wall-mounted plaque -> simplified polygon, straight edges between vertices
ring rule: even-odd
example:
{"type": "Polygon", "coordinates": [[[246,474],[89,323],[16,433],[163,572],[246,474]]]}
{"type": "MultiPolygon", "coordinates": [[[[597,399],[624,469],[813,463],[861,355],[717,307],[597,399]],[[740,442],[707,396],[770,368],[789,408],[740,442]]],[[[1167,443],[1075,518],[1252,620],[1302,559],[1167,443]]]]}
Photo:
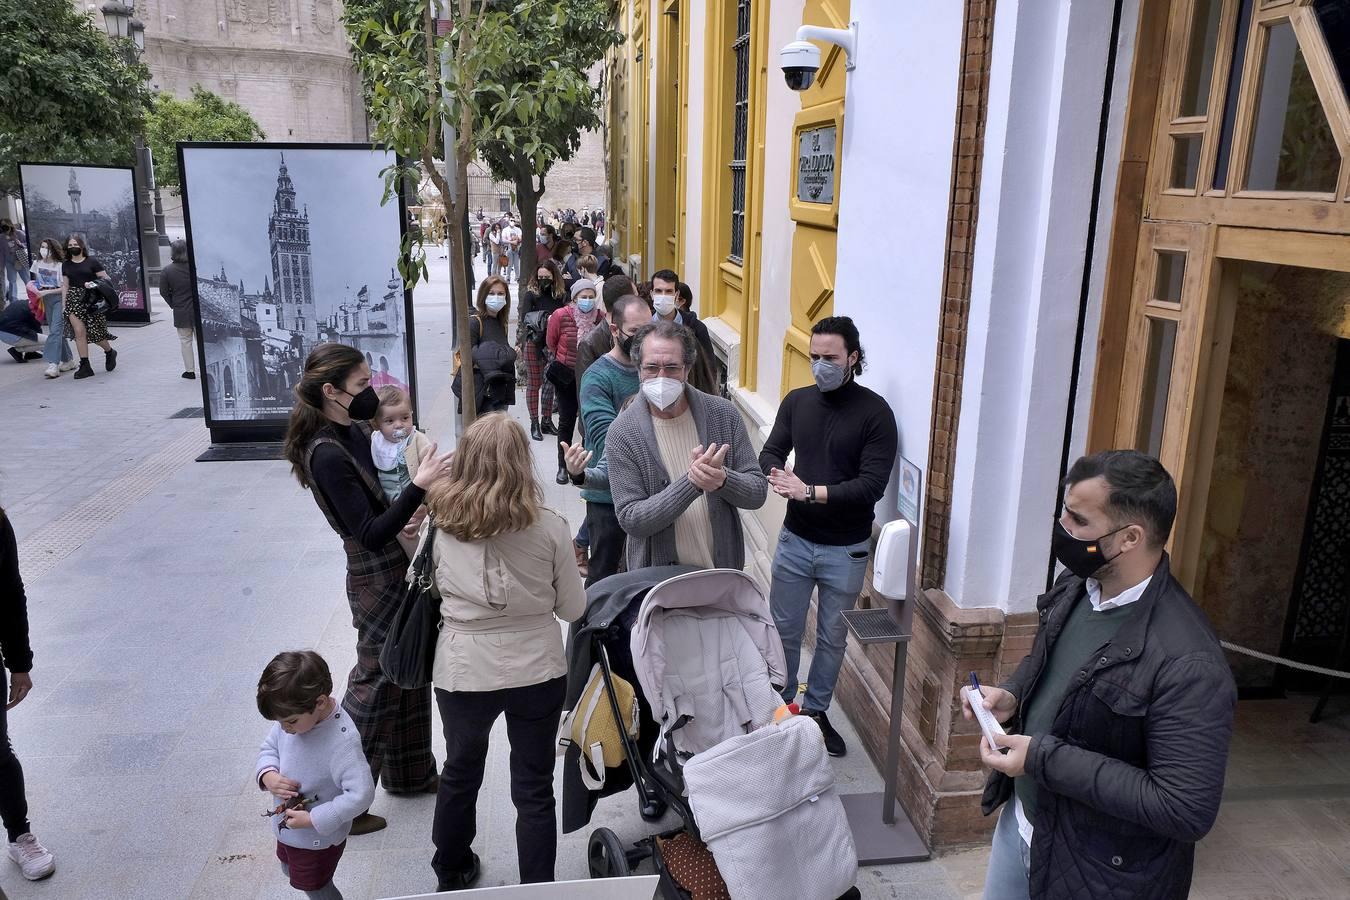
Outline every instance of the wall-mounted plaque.
{"type": "Polygon", "coordinates": [[[834,183],[836,160],[836,125],[831,125],[801,132],[799,138],[799,152],[797,164],[797,199],[801,202],[832,204],[834,199],[834,183]]]}

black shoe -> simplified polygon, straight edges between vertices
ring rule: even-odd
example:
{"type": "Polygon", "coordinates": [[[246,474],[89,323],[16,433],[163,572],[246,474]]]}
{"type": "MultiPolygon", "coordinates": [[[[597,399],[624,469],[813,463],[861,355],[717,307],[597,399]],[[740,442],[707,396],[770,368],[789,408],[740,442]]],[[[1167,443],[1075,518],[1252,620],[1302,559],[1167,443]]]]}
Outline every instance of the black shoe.
{"type": "Polygon", "coordinates": [[[186,371],[180,376],[184,379],[195,380],[196,376],[195,372],[186,371]]]}
{"type": "Polygon", "coordinates": [[[555,480],[558,485],[567,485],[570,481],[570,476],[565,466],[560,464],[555,480]]]}
{"type": "Polygon", "coordinates": [[[78,368],[73,377],[75,379],[79,379],[91,377],[95,374],[87,358],[81,358],[78,368]]]}
{"type": "Polygon", "coordinates": [[[118,352],[114,350],[110,349],[105,354],[105,371],[110,372],[116,369],[118,352]]]}
{"type": "Polygon", "coordinates": [[[438,892],[461,890],[471,887],[477,882],[481,874],[479,856],[471,853],[472,860],[471,867],[463,872],[453,873],[449,875],[438,875],[438,892]]]}
{"type": "Polygon", "coordinates": [[[828,754],[833,757],[844,757],[847,751],[846,745],[842,737],[832,726],[829,722],[826,713],[822,711],[808,711],[804,710],[802,714],[811,717],[819,726],[823,736],[826,749],[828,754]]]}
{"type": "Polygon", "coordinates": [[[23,363],[27,362],[25,355],[21,352],[13,348],[9,348],[7,352],[13,358],[16,363],[23,363]]]}
{"type": "Polygon", "coordinates": [[[538,420],[531,420],[530,429],[530,435],[532,440],[537,441],[542,441],[543,437],[538,420]]]}
{"type": "Polygon", "coordinates": [[[43,354],[39,352],[31,352],[31,351],[23,354],[25,361],[31,361],[38,360],[43,358],[43,354]]]}
{"type": "Polygon", "coordinates": [[[367,811],[353,819],[350,834],[358,836],[379,831],[387,827],[387,820],[380,816],[374,815],[367,811]]]}
{"type": "Polygon", "coordinates": [[[540,421],[540,430],[542,434],[553,435],[557,435],[557,429],[551,417],[546,417],[540,421]]]}

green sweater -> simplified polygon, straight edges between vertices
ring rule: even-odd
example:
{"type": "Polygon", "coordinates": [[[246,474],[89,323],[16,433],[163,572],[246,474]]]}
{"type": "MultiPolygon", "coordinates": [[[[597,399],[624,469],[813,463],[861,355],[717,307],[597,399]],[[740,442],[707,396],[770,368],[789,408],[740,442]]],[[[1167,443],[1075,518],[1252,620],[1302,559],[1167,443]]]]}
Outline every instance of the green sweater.
{"type": "MultiPolygon", "coordinates": [[[[1075,675],[1087,664],[1091,664],[1101,648],[1113,640],[1121,625],[1134,612],[1134,604],[1098,612],[1094,610],[1085,592],[1076,601],[1058,637],[1049,649],[1049,656],[1030,696],[1023,701],[1022,734],[1034,737],[1049,733],[1075,675]]],[[[1038,786],[1030,776],[1022,776],[1014,780],[1015,790],[1030,820],[1035,808],[1038,786]]]]}
{"type": "MultiPolygon", "coordinates": [[[[604,458],[606,437],[610,426],[627,399],[637,393],[639,381],[636,366],[620,364],[608,353],[594,361],[586,370],[581,381],[579,397],[585,447],[593,453],[591,465],[598,467],[604,458]]],[[[607,489],[590,488],[581,490],[581,497],[588,502],[613,504],[613,498],[607,489]]]]}

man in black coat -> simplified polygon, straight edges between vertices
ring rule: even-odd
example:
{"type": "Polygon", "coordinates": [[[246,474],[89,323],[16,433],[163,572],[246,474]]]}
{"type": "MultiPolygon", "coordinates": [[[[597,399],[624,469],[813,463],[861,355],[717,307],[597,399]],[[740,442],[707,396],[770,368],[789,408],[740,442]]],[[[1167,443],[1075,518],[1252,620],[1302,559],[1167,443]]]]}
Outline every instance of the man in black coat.
{"type": "MultiPolygon", "coordinates": [[[[994,835],[984,897],[988,900],[1007,898],[1186,898],[1191,881],[1195,844],[1212,828],[1220,804],[1236,700],[1233,677],[1208,619],[1171,574],[1165,547],[1175,517],[1176,491],[1171,477],[1156,459],[1131,450],[1114,450],[1082,458],[1069,470],[1063,516],[1056,522],[1051,547],[1067,570],[1037,603],[1041,625],[1031,651],[1004,686],[983,688],[984,704],[1009,734],[995,738],[1006,754],[981,741],[981,758],[993,770],[982,798],[985,815],[1004,805],[994,835]]],[[[972,718],[968,699],[962,691],[963,715],[972,718]]]]}
{"type": "Polygon", "coordinates": [[[7,352],[16,362],[23,363],[33,359],[41,359],[42,341],[41,325],[31,311],[26,297],[12,301],[0,311],[0,342],[9,345],[7,352]]]}

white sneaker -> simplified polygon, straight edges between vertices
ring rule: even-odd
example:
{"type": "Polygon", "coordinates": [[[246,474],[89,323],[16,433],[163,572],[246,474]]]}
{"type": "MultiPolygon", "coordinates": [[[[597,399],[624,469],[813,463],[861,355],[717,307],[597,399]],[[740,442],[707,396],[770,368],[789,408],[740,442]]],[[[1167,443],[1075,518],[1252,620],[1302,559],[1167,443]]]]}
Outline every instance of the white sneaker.
{"type": "Polygon", "coordinates": [[[45,377],[51,379],[57,378],[61,373],[57,365],[58,364],[48,364],[45,369],[44,374],[45,377]]]}
{"type": "Polygon", "coordinates": [[[59,372],[65,372],[73,370],[77,368],[78,364],[76,360],[72,359],[62,363],[58,367],[59,372]]]}
{"type": "Polygon", "coordinates": [[[20,866],[22,873],[26,879],[36,881],[52,875],[55,868],[54,856],[29,832],[19,836],[17,841],[8,844],[8,854],[10,859],[20,866]]]}

